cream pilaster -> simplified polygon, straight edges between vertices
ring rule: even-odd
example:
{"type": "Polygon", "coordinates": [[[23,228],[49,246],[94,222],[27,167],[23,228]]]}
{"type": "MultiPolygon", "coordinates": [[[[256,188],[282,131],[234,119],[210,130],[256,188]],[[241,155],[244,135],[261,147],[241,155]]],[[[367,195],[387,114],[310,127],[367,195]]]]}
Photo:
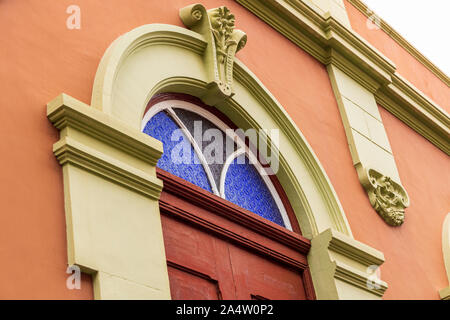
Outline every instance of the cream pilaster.
{"type": "Polygon", "coordinates": [[[170,299],[170,292],[158,202],[159,196],[162,189],[162,181],[156,178],[156,162],[162,154],[162,143],[67,95],[62,94],[48,104],[47,113],[50,120],[60,132],[60,140],[54,144],[53,151],[63,169],[65,207],[69,265],[78,265],[82,271],[93,275],[94,285],[94,294],[96,299],[170,299]]]}
{"type": "Polygon", "coordinates": [[[440,293],[441,299],[446,300],[450,300],[450,213],[448,213],[443,225],[442,236],[442,246],[444,262],[446,270],[448,281],[449,279],[449,287],[440,290],[440,293]]]}
{"type": "Polygon", "coordinates": [[[311,240],[312,246],[308,258],[315,290],[317,298],[321,300],[380,300],[387,289],[387,284],[378,277],[377,270],[384,261],[384,255],[380,252],[352,238],[332,229],[328,229],[311,240]]]}

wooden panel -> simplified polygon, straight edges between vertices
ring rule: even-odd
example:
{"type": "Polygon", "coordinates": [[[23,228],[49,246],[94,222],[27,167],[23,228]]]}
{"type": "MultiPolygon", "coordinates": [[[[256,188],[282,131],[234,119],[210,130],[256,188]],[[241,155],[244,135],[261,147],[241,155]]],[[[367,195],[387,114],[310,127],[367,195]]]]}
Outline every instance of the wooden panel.
{"type": "Polygon", "coordinates": [[[297,233],[288,230],[263,219],[201,189],[165,172],[158,172],[158,176],[164,180],[164,188],[160,200],[160,206],[166,254],[168,262],[172,299],[222,299],[226,300],[245,299],[284,299],[314,299],[314,292],[308,269],[306,256],[310,247],[310,242],[297,233]]]}
{"type": "Polygon", "coordinates": [[[217,282],[203,275],[191,270],[181,267],[169,263],[168,268],[170,284],[171,296],[173,300],[219,300],[221,297],[217,282]]]}
{"type": "MultiPolygon", "coordinates": [[[[167,216],[162,215],[162,220],[163,230],[166,252],[169,268],[175,266],[179,269],[188,270],[192,274],[200,275],[204,279],[209,279],[209,282],[214,283],[220,294],[221,299],[230,300],[236,298],[235,294],[235,290],[228,250],[228,244],[224,241],[209,234],[193,226],[167,216]]],[[[181,291],[176,295],[178,299],[190,299],[189,291],[181,291]]],[[[198,285],[198,280],[195,281],[189,277],[184,277],[184,281],[193,286],[198,285]]],[[[180,280],[183,278],[177,277],[174,281],[180,280]]],[[[169,275],[172,287],[172,280],[170,272],[169,275]]]]}
{"type": "Polygon", "coordinates": [[[194,299],[223,299],[227,300],[236,299],[281,299],[285,300],[292,299],[304,299],[308,298],[303,282],[302,269],[295,269],[260,254],[255,253],[227,241],[223,240],[182,221],[163,215],[162,219],[166,251],[168,261],[172,298],[185,300],[194,299]]]}
{"type": "Polygon", "coordinates": [[[237,299],[244,299],[246,300],[258,298],[258,299],[281,300],[302,300],[307,299],[302,276],[299,270],[295,270],[258,255],[254,254],[236,246],[230,244],[229,249],[233,275],[237,292],[237,299]]]}
{"type": "Polygon", "coordinates": [[[212,278],[216,278],[215,268],[216,264],[215,260],[210,258],[216,256],[216,250],[214,240],[215,239],[208,234],[169,217],[163,215],[162,218],[163,233],[167,260],[197,271],[201,273],[206,274],[212,278]]]}

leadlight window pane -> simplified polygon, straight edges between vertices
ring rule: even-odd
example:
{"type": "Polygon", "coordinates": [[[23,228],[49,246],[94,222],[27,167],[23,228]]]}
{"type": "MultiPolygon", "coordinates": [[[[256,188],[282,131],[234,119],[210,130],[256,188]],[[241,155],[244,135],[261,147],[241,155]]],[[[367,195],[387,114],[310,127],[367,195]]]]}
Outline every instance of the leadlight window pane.
{"type": "Polygon", "coordinates": [[[285,227],[283,219],[276,202],[266,184],[259,173],[256,169],[253,164],[249,163],[248,158],[245,158],[245,162],[236,158],[230,165],[227,172],[225,182],[225,198],[243,208],[255,213],[264,218],[285,227]]]}
{"type": "Polygon", "coordinates": [[[196,113],[181,108],[173,107],[157,113],[147,122],[143,132],[161,141],[164,147],[164,152],[157,164],[158,167],[190,182],[214,194],[213,188],[227,200],[281,226],[286,227],[280,209],[281,203],[276,202],[273,194],[274,190],[269,189],[268,184],[272,186],[270,182],[266,183],[254,165],[250,163],[245,153],[239,154],[227,168],[224,161],[237,149],[237,144],[225,134],[224,129],[219,129],[215,124],[196,113]],[[218,131],[221,139],[203,139],[195,143],[197,150],[201,150],[202,158],[207,162],[202,164],[190,140],[196,141],[195,122],[201,122],[201,134],[202,138],[209,128],[218,131]],[[207,151],[209,145],[210,149],[222,150],[223,154],[219,163],[212,161],[211,156],[207,151]],[[181,130],[178,124],[185,127],[186,134],[181,130]],[[210,177],[206,172],[204,168],[208,168],[210,177]],[[222,173],[226,179],[221,181],[222,173]],[[220,145],[222,144],[222,148],[213,148],[220,145]]]}
{"type": "Polygon", "coordinates": [[[193,137],[198,140],[197,143],[203,152],[216,184],[218,187],[220,184],[220,179],[223,167],[226,160],[236,149],[235,143],[221,130],[210,121],[193,112],[179,108],[174,108],[173,110],[184,124],[193,137]],[[217,150],[222,151],[221,154],[216,154],[217,150]],[[230,147],[227,147],[227,142],[230,147]]]}
{"type": "Polygon", "coordinates": [[[151,118],[146,125],[143,132],[163,142],[164,152],[157,164],[158,167],[164,170],[188,181],[210,192],[212,192],[206,173],[192,146],[186,136],[182,134],[180,129],[174,121],[163,111],[161,111],[151,118]],[[172,141],[172,136],[177,129],[179,134],[173,136],[178,138],[172,141]]]}

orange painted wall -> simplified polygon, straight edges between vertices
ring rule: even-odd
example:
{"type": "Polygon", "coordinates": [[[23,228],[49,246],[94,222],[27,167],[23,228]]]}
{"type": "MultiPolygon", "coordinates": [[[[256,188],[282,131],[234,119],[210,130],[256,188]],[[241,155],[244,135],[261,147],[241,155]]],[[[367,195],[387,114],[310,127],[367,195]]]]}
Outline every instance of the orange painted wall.
{"type": "MultiPolygon", "coordinates": [[[[401,228],[391,228],[373,219],[351,217],[351,224],[355,237],[383,251],[387,260],[382,269],[382,277],[390,286],[384,298],[389,299],[403,298],[408,299],[439,299],[438,291],[448,285],[442,254],[442,239],[441,235],[444,218],[450,209],[450,158],[379,105],[382,117],[396,161],[401,180],[411,199],[411,205],[406,211],[406,222],[401,228]]],[[[396,64],[398,72],[446,111],[450,112],[450,92],[449,87],[418,61],[382,30],[367,28],[367,17],[345,0],[347,11],[353,29],[396,64]]]]}
{"type": "MultiPolygon", "coordinates": [[[[410,54],[387,34],[381,29],[367,28],[367,17],[356,8],[352,4],[345,0],[345,4],[349,17],[352,28],[360,35],[381,52],[394,62],[397,67],[397,72],[425,94],[427,96],[445,110],[450,113],[450,100],[449,87],[441,80],[437,77],[427,68],[410,54]]],[[[447,41],[443,35],[442,41],[447,41]]],[[[441,29],[435,31],[441,33],[441,29]]]]}
{"type": "MultiPolygon", "coordinates": [[[[437,291],[448,286],[448,282],[445,271],[442,252],[442,228],[445,216],[450,211],[450,158],[420,135],[415,132],[384,109],[380,107],[382,118],[386,128],[399,171],[401,180],[411,199],[411,205],[406,211],[406,222],[401,228],[388,230],[389,237],[382,239],[382,247],[387,260],[382,274],[392,287],[384,298],[396,298],[401,297],[417,299],[438,299],[437,291]]],[[[378,226],[375,231],[382,232],[388,228],[384,226],[378,226]]],[[[358,232],[367,233],[366,229],[358,232]]]]}
{"type": "MultiPolygon", "coordinates": [[[[52,145],[58,138],[58,134],[46,118],[46,103],[62,91],[89,104],[96,69],[104,52],[111,42],[120,35],[140,25],[151,23],[164,23],[182,26],[177,13],[180,8],[193,2],[189,0],[166,0],[163,5],[157,0],[57,0],[1,0],[0,5],[0,28],[3,33],[0,39],[0,117],[3,121],[0,131],[0,166],[4,169],[0,185],[0,298],[92,298],[92,285],[89,277],[85,277],[80,291],[70,291],[65,288],[66,250],[64,210],[61,170],[52,153],[52,145]],[[81,7],[82,25],[80,30],[67,30],[65,9],[74,2],[81,7]]],[[[412,199],[412,206],[407,212],[407,222],[403,227],[395,229],[388,227],[372,209],[353,167],[343,126],[325,67],[232,0],[202,0],[208,9],[225,4],[235,13],[238,27],[248,34],[248,45],[237,55],[262,81],[286,109],[309,141],[329,176],[343,205],[356,238],[384,252],[387,260],[381,274],[390,284],[386,298],[437,298],[437,290],[446,286],[439,241],[443,216],[448,209],[449,195],[443,186],[449,181],[448,160],[440,151],[388,113],[382,110],[392,147],[397,158],[401,177],[412,199]]]]}

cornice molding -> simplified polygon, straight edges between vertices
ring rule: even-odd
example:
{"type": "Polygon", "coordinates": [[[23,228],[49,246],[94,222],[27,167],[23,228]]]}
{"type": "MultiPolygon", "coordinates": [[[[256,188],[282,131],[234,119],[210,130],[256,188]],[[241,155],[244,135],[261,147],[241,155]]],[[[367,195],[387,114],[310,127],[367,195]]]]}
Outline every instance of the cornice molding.
{"type": "Polygon", "coordinates": [[[419,91],[411,84],[397,73],[392,76],[393,82],[377,91],[375,94],[376,101],[395,116],[428,140],[448,155],[450,155],[450,118],[448,113],[419,91]]]}
{"type": "Polygon", "coordinates": [[[113,156],[106,153],[95,147],[103,143],[133,158],[137,158],[154,167],[163,152],[162,143],[140,132],[135,131],[119,121],[114,119],[100,111],[96,110],[65,94],[61,94],[47,105],[47,116],[54,126],[61,131],[61,139],[53,145],[53,152],[61,165],[71,164],[155,200],[158,200],[162,187],[162,182],[151,174],[130,165],[113,156]],[[93,142],[86,143],[83,141],[91,141],[79,136],[74,132],[79,132],[91,138],[93,142]]]}
{"type": "MultiPolygon", "coordinates": [[[[450,77],[441,70],[427,58],[421,53],[402,36],[395,30],[385,21],[378,16],[377,17],[377,24],[379,24],[380,28],[394,40],[403,48],[416,59],[426,67],[436,76],[448,86],[450,86],[450,77]]],[[[370,18],[373,12],[363,1],[359,0],[348,0],[352,5],[367,17],[370,18]]]]}
{"type": "Polygon", "coordinates": [[[339,292],[336,280],[342,281],[367,292],[378,298],[383,296],[388,287],[386,283],[377,277],[374,272],[384,261],[384,254],[356,240],[344,235],[333,229],[328,229],[312,240],[312,249],[308,259],[312,271],[315,272],[314,266],[319,265],[323,271],[322,278],[324,284],[315,283],[316,291],[319,294],[318,299],[335,299],[335,295],[339,292]],[[325,285],[324,290],[320,290],[321,285],[325,285]]]}
{"type": "Polygon", "coordinates": [[[297,0],[267,0],[263,1],[247,0],[235,0],[259,17],[298,46],[325,65],[334,64],[356,81],[376,95],[378,100],[385,108],[446,153],[449,154],[449,128],[450,118],[449,114],[429,99],[419,90],[398,75],[395,64],[355,32],[347,28],[332,17],[323,17],[317,13],[304,2],[297,0]]]}
{"type": "Polygon", "coordinates": [[[366,266],[375,265],[381,265],[385,260],[383,253],[360,242],[341,233],[333,229],[329,229],[321,234],[322,240],[320,240],[327,244],[327,248],[334,252],[341,254],[346,257],[361,264],[366,266]]]}
{"type": "Polygon", "coordinates": [[[158,200],[162,189],[162,181],[151,175],[127,165],[91,148],[86,146],[72,138],[66,137],[56,142],[53,148],[55,156],[62,166],[70,164],[102,177],[117,184],[146,196],[154,200],[158,200]]]}
{"type": "Polygon", "coordinates": [[[324,64],[330,63],[332,50],[339,53],[349,61],[357,65],[382,83],[391,83],[390,75],[396,70],[395,64],[382,54],[358,34],[347,28],[331,16],[323,17],[317,13],[304,2],[297,0],[268,0],[264,1],[246,0],[235,0],[239,3],[244,6],[300,47],[324,64]]]}
{"type": "Polygon", "coordinates": [[[344,263],[336,261],[335,278],[348,283],[363,290],[367,291],[377,296],[382,297],[388,288],[387,284],[383,280],[370,279],[367,274],[349,266],[344,263]],[[370,285],[367,284],[370,283],[370,285]]]}
{"type": "Polygon", "coordinates": [[[60,95],[47,104],[47,115],[49,119],[57,129],[62,130],[68,127],[74,128],[130,155],[147,162],[154,167],[164,151],[161,142],[129,127],[125,124],[65,94],[60,95]]]}

